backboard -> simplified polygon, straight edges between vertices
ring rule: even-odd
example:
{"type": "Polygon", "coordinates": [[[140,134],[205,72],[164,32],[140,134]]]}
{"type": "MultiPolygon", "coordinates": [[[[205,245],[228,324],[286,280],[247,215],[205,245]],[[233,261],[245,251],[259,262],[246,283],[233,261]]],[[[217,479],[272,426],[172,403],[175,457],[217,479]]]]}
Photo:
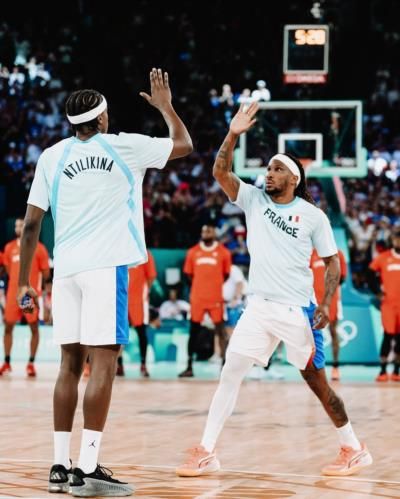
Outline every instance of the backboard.
{"type": "Polygon", "coordinates": [[[273,101],[271,102],[261,102],[256,125],[246,134],[242,135],[234,155],[234,172],[242,177],[251,177],[263,174],[270,158],[277,153],[289,152],[299,158],[306,170],[306,175],[312,177],[364,177],[367,172],[366,151],[362,146],[362,101],[273,101]]]}

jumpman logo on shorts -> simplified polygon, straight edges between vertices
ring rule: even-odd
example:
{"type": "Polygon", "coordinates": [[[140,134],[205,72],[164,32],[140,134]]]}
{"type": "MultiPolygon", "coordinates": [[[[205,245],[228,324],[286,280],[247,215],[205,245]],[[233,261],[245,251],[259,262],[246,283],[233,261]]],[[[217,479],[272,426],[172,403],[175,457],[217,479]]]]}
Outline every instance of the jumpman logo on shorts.
{"type": "Polygon", "coordinates": [[[95,448],[95,441],[94,441],[88,446],[91,447],[95,448]]]}

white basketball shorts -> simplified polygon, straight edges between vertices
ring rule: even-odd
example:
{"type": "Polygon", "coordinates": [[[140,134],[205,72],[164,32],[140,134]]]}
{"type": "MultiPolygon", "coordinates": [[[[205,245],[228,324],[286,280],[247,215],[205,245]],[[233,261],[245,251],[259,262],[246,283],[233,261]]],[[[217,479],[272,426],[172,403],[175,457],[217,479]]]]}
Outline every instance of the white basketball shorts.
{"type": "Polygon", "coordinates": [[[53,327],[54,342],[58,345],[76,343],[94,346],[104,345],[127,344],[129,339],[128,310],[128,269],[125,265],[121,266],[90,270],[66,277],[54,280],[52,297],[53,327]]]}
{"type": "Polygon", "coordinates": [[[233,352],[253,358],[256,364],[267,365],[269,360],[281,340],[285,344],[287,359],[290,363],[299,369],[304,369],[312,360],[317,368],[323,367],[324,361],[322,338],[320,331],[312,331],[310,323],[310,318],[307,309],[300,306],[282,304],[265,299],[259,296],[252,295],[248,297],[248,303],[233,333],[229,343],[228,349],[233,352]]]}

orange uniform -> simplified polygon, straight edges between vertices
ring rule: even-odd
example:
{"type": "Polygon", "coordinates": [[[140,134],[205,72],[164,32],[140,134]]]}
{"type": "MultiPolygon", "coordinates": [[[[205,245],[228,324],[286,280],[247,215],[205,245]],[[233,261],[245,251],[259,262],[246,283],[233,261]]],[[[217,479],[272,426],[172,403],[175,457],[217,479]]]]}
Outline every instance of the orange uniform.
{"type": "Polygon", "coordinates": [[[194,322],[202,322],[205,312],[208,312],[214,324],[222,322],[223,318],[223,295],[222,293],[225,277],[229,275],[231,267],[231,254],[224,246],[216,242],[210,248],[201,242],[188,251],[185,262],[183,272],[192,277],[192,284],[190,297],[191,309],[191,320],[194,322]]]}
{"type": "MultiPolygon", "coordinates": [[[[314,290],[316,295],[317,303],[320,304],[323,299],[325,291],[325,264],[322,258],[319,257],[315,249],[311,255],[310,266],[313,272],[314,278],[314,290]]],[[[340,284],[336,290],[332,298],[329,314],[329,319],[331,323],[341,318],[339,312],[341,305],[340,284]]],[[[340,276],[342,281],[347,276],[347,267],[344,255],[339,249],[338,253],[340,264],[340,276]]]]}
{"type": "MultiPolygon", "coordinates": [[[[38,319],[38,311],[36,307],[32,314],[24,314],[17,304],[18,279],[20,263],[20,244],[18,238],[5,245],[3,261],[7,271],[9,279],[6,298],[5,317],[5,321],[9,323],[14,323],[20,321],[23,315],[29,323],[35,323],[38,319]]],[[[40,296],[42,291],[42,272],[49,269],[49,256],[47,250],[43,244],[38,242],[33,258],[32,263],[30,277],[30,284],[40,296]]]]}
{"type": "Polygon", "coordinates": [[[143,324],[147,324],[149,319],[149,287],[148,283],[157,277],[155,262],[151,253],[147,250],[148,257],[148,261],[145,263],[133,268],[129,269],[128,311],[130,324],[134,326],[139,326],[143,324]]]}
{"type": "Polygon", "coordinates": [[[393,250],[388,250],[383,252],[379,255],[371,262],[369,268],[376,272],[379,272],[384,295],[381,306],[382,320],[384,331],[389,334],[400,334],[400,255],[393,250]]]}

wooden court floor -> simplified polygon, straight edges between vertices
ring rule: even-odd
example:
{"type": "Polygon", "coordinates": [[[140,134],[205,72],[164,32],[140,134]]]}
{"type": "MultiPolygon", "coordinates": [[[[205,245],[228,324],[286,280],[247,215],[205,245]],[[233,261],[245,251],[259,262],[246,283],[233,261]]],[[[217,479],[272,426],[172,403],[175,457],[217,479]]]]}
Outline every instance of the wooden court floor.
{"type": "MultiPolygon", "coordinates": [[[[338,449],[335,431],[314,397],[301,382],[246,381],[242,388],[236,409],[223,431],[217,449],[223,470],[217,474],[206,477],[187,479],[175,477],[174,467],[181,462],[184,450],[199,442],[210,400],[217,384],[213,381],[187,380],[165,381],[117,379],[114,387],[113,400],[102,444],[100,462],[111,467],[118,478],[136,485],[135,496],[146,498],[191,499],[225,498],[246,499],[271,498],[349,499],[374,498],[400,498],[400,434],[399,429],[400,387],[393,384],[382,386],[366,383],[337,385],[337,389],[344,398],[355,429],[361,439],[366,441],[375,461],[373,465],[355,477],[337,479],[320,476],[320,467],[334,457],[338,449]]],[[[25,380],[22,370],[8,378],[0,378],[0,498],[23,497],[37,498],[60,497],[46,492],[48,472],[52,458],[52,392],[56,368],[45,371],[37,380],[25,380]]],[[[83,412],[78,410],[72,444],[72,459],[77,459],[83,412]]],[[[85,385],[82,381],[81,396],[85,385]]]]}

